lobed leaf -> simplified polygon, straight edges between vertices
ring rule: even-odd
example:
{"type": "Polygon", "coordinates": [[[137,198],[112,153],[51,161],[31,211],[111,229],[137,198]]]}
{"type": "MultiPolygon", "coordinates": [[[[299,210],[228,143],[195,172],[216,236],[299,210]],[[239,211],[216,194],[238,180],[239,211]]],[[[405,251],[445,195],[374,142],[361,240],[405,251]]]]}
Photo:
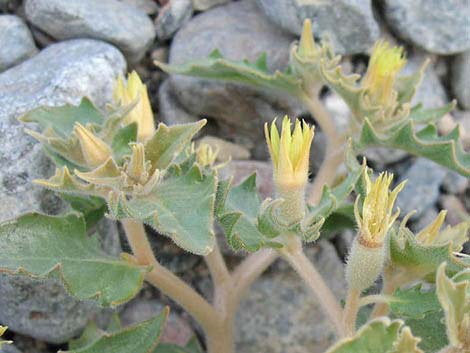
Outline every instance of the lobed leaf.
{"type": "Polygon", "coordinates": [[[424,353],[417,347],[417,343],[421,340],[412,335],[408,327],[404,326],[401,320],[390,321],[387,317],[373,321],[360,328],[358,332],[353,337],[345,338],[341,340],[325,353],[424,353]]]}
{"type": "Polygon", "coordinates": [[[409,118],[416,123],[420,123],[424,124],[435,123],[448,113],[455,109],[456,105],[456,101],[455,100],[443,106],[438,108],[424,109],[421,103],[412,108],[410,112],[409,118]]]}
{"type": "Polygon", "coordinates": [[[153,188],[149,194],[136,195],[129,198],[121,192],[108,200],[109,211],[111,216],[116,219],[131,218],[137,219],[151,226],[159,232],[171,238],[177,245],[186,250],[199,255],[206,255],[212,251],[215,239],[213,228],[213,215],[217,180],[215,175],[203,175],[195,164],[190,170],[185,173],[171,175],[153,188]]]}
{"type": "Polygon", "coordinates": [[[465,152],[459,139],[459,126],[445,136],[439,136],[435,125],[430,124],[415,133],[414,121],[409,121],[394,131],[386,135],[378,133],[366,118],[359,139],[356,143],[356,147],[362,150],[367,147],[374,146],[390,147],[403,150],[420,157],[424,157],[435,162],[464,176],[470,177],[470,153],[465,152]]]}
{"type": "Polygon", "coordinates": [[[413,233],[405,229],[401,231],[391,231],[389,239],[389,250],[391,266],[404,271],[409,275],[417,279],[423,278],[427,278],[434,282],[434,275],[437,269],[442,262],[448,262],[448,271],[454,274],[464,269],[470,267],[470,262],[456,255],[453,250],[453,246],[452,241],[442,245],[424,245],[419,243],[413,233]]]}
{"type": "Polygon", "coordinates": [[[272,73],[268,71],[266,60],[266,53],[262,54],[255,62],[250,62],[246,60],[240,61],[236,61],[224,58],[219,51],[214,50],[207,59],[190,61],[181,65],[171,65],[156,61],[155,63],[159,68],[168,73],[177,74],[210,79],[215,79],[247,84],[259,87],[264,87],[284,91],[293,95],[299,94],[302,90],[301,83],[301,79],[288,70],[284,72],[278,71],[272,73]]]}
{"type": "Polygon", "coordinates": [[[113,306],[126,302],[136,295],[143,283],[145,269],[130,263],[124,260],[115,258],[106,254],[101,250],[96,236],[90,237],[86,235],[85,220],[77,214],[71,214],[63,216],[50,216],[34,213],[30,213],[13,220],[0,224],[0,272],[32,276],[38,278],[44,278],[54,276],[60,277],[65,287],[70,294],[82,300],[92,299],[104,306],[113,306]]]}
{"type": "Polygon", "coordinates": [[[169,310],[167,307],[162,313],[154,318],[136,325],[110,333],[95,331],[94,335],[86,332],[84,333],[91,336],[83,340],[83,343],[88,344],[79,348],[73,348],[68,351],[60,351],[64,353],[152,353],[157,346],[168,315],[169,310]]]}

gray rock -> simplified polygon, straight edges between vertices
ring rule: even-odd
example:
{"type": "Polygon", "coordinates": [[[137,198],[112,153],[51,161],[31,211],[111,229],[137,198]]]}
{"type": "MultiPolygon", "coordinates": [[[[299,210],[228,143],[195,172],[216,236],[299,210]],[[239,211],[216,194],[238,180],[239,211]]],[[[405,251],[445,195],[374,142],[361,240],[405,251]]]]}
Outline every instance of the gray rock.
{"type": "Polygon", "coordinates": [[[446,169],[427,159],[418,158],[406,172],[401,176],[400,181],[407,180],[406,186],[400,193],[397,199],[396,206],[401,209],[401,218],[413,210],[417,211],[413,218],[416,219],[423,215],[430,208],[435,205],[439,197],[439,189],[447,173],[446,169]]]}
{"type": "Polygon", "coordinates": [[[445,178],[443,182],[443,186],[444,190],[451,194],[459,194],[464,193],[466,189],[470,186],[470,179],[457,173],[453,171],[448,171],[445,178]]]}
{"type": "MultiPolygon", "coordinates": [[[[449,101],[444,87],[440,80],[435,68],[433,59],[425,70],[423,79],[417,90],[415,95],[412,100],[412,105],[422,103],[425,108],[435,108],[443,106],[449,101]]],[[[430,56],[425,53],[420,51],[411,52],[407,59],[407,63],[400,74],[405,76],[413,74],[420,69],[424,61],[430,56]]]]}
{"type": "MultiPolygon", "coordinates": [[[[237,352],[250,353],[318,353],[323,352],[334,342],[334,332],[331,325],[322,312],[318,302],[292,269],[287,267],[283,261],[275,264],[272,272],[263,276],[255,282],[242,301],[237,317],[236,334],[236,344],[237,352]]],[[[337,255],[333,246],[325,241],[307,249],[308,255],[316,266],[338,299],[344,298],[345,292],[343,266],[337,255]]]]}
{"type": "Polygon", "coordinates": [[[304,19],[311,18],[313,33],[319,38],[328,38],[333,45],[335,50],[339,54],[353,54],[367,51],[374,43],[378,39],[379,33],[379,28],[373,16],[371,4],[370,0],[332,0],[328,1],[306,0],[302,1],[294,0],[257,0],[257,2],[268,18],[285,30],[296,35],[300,35],[304,19]]]}
{"type": "MultiPolygon", "coordinates": [[[[165,306],[159,300],[153,299],[146,299],[139,297],[134,299],[126,305],[120,314],[120,318],[123,326],[133,325],[152,318],[161,313],[165,306]]],[[[160,340],[163,343],[171,343],[185,346],[194,334],[193,331],[188,322],[175,312],[171,310],[160,340]]]]}
{"type": "MultiPolygon", "coordinates": [[[[52,165],[42,153],[40,145],[23,132],[24,127],[16,120],[21,114],[41,105],[59,105],[67,103],[77,104],[82,96],[89,96],[101,107],[112,98],[112,85],[116,76],[124,71],[126,66],[124,58],[120,52],[111,45],[98,41],[81,39],[55,44],[45,49],[33,58],[0,74],[0,166],[0,220],[11,218],[28,211],[35,210],[51,213],[56,213],[65,207],[54,194],[31,184],[33,179],[48,177],[53,171],[52,165]]],[[[62,343],[79,333],[89,318],[98,311],[91,303],[80,303],[66,294],[64,289],[54,280],[37,281],[24,277],[13,277],[2,275],[0,279],[0,322],[10,326],[13,331],[23,333],[39,339],[54,343],[62,343]]],[[[103,246],[111,252],[116,253],[114,241],[104,241],[103,246]]]]}
{"type": "Polygon", "coordinates": [[[163,122],[170,125],[175,124],[181,124],[194,122],[198,120],[197,116],[189,113],[182,107],[176,96],[176,93],[172,89],[170,85],[169,79],[166,79],[160,86],[158,90],[158,105],[159,113],[158,118],[163,122]]]}
{"type": "Polygon", "coordinates": [[[151,15],[156,14],[158,11],[158,6],[156,2],[152,0],[119,0],[121,1],[129,4],[145,12],[146,14],[151,15]]]}
{"type": "Polygon", "coordinates": [[[112,99],[112,88],[116,75],[124,72],[126,65],[122,54],[111,45],[98,41],[81,39],[54,44],[45,49],[33,58],[0,74],[0,155],[0,164],[2,168],[0,172],[0,220],[8,219],[26,211],[34,210],[49,211],[50,205],[45,205],[42,201],[47,192],[31,183],[33,179],[41,178],[53,172],[43,156],[40,145],[23,132],[24,126],[16,120],[20,115],[41,105],[53,106],[68,103],[78,104],[82,96],[87,96],[94,100],[97,105],[102,107],[112,99]]]}
{"type": "Polygon", "coordinates": [[[205,11],[213,7],[224,4],[225,4],[231,1],[229,0],[192,0],[193,6],[195,10],[200,11],[205,11]]]}
{"type": "MultiPolygon", "coordinates": [[[[180,64],[195,59],[205,58],[217,47],[223,55],[231,59],[238,60],[246,59],[254,60],[263,52],[267,52],[269,70],[282,69],[287,64],[289,55],[288,48],[293,38],[283,33],[265,19],[253,1],[247,0],[216,7],[194,17],[175,35],[170,52],[170,64],[180,64]]],[[[245,144],[251,141],[254,145],[253,156],[261,160],[267,156],[264,144],[257,143],[263,139],[263,123],[276,117],[285,115],[296,116],[303,111],[298,102],[287,96],[271,92],[267,93],[247,86],[180,76],[170,76],[171,91],[184,108],[194,116],[211,117],[215,119],[222,130],[223,137],[237,143],[245,144]]]]}
{"type": "Polygon", "coordinates": [[[470,17],[470,0],[453,1],[443,0],[417,0],[413,1],[405,0],[384,0],[384,15],[386,20],[391,27],[393,31],[403,39],[412,43],[432,53],[447,55],[461,52],[470,49],[470,37],[465,29],[468,28],[468,20],[470,17]]]}
{"type": "Polygon", "coordinates": [[[171,38],[175,32],[177,32],[191,17],[193,13],[193,8],[191,0],[173,0],[169,2],[168,1],[167,5],[160,10],[158,16],[155,21],[157,37],[161,40],[166,40],[171,38]]]}
{"type": "Polygon", "coordinates": [[[37,50],[30,31],[24,21],[20,17],[13,15],[0,15],[0,72],[20,63],[35,54],[37,50]]]}
{"type": "Polygon", "coordinates": [[[2,345],[4,346],[0,347],[0,353],[22,353],[21,351],[17,349],[14,345],[2,345]]]}
{"type": "Polygon", "coordinates": [[[60,40],[75,38],[92,38],[107,41],[117,46],[125,54],[129,61],[136,62],[142,58],[146,50],[154,40],[155,36],[153,25],[149,17],[141,10],[127,3],[114,0],[27,0],[25,4],[25,12],[28,19],[36,26],[53,37],[60,40]]]}
{"type": "Polygon", "coordinates": [[[457,56],[456,56],[452,64],[452,78],[451,83],[453,92],[458,101],[459,105],[466,110],[470,110],[470,50],[457,56]]]}

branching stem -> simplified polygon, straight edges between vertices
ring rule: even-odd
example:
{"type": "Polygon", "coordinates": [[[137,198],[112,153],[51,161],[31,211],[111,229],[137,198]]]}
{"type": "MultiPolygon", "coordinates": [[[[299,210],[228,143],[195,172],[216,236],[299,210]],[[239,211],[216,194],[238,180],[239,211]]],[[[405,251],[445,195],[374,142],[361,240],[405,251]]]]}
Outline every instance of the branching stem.
{"type": "Polygon", "coordinates": [[[312,291],[317,298],[324,312],[328,318],[333,324],[337,334],[340,337],[344,336],[344,328],[342,320],[342,311],[335,297],[316,268],[304,254],[300,240],[296,237],[291,237],[289,243],[278,251],[284,259],[291,265],[312,291]]]}

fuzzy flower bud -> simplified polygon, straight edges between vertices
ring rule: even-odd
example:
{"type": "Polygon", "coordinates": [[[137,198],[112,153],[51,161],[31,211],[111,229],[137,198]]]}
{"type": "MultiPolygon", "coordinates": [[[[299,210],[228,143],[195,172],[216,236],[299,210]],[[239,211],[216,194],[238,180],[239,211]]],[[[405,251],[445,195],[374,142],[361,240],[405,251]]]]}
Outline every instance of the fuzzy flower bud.
{"type": "Polygon", "coordinates": [[[366,195],[363,203],[362,212],[359,209],[359,196],[355,204],[355,215],[359,228],[359,233],[353,243],[348,260],[346,270],[346,277],[349,288],[361,291],[372,285],[382,271],[385,255],[384,240],[390,227],[398,216],[399,211],[392,215],[394,203],[398,194],[404,186],[403,182],[392,191],[388,190],[394,176],[387,173],[381,173],[377,179],[372,184],[366,171],[365,175],[366,187],[366,195]]]}
{"type": "Polygon", "coordinates": [[[305,210],[305,188],[308,178],[309,156],[310,148],[314,135],[314,128],[309,126],[304,122],[296,121],[295,127],[293,132],[291,132],[291,122],[287,116],[283,119],[282,128],[280,136],[274,121],[271,125],[270,132],[266,123],[265,126],[265,134],[274,169],[273,175],[278,195],[285,200],[281,207],[281,217],[288,223],[299,221],[304,216],[305,210]]]}
{"type": "Polygon", "coordinates": [[[366,195],[363,202],[362,211],[359,208],[359,196],[356,200],[355,207],[355,217],[359,227],[359,240],[364,246],[372,248],[377,247],[381,247],[390,227],[399,215],[399,210],[392,215],[394,204],[399,192],[403,189],[405,182],[400,183],[393,191],[388,190],[393,180],[393,175],[386,172],[380,174],[372,184],[367,173],[365,173],[366,189],[366,195]]]}
{"type": "Polygon", "coordinates": [[[268,124],[265,124],[265,134],[274,169],[274,179],[276,183],[284,188],[303,188],[306,184],[308,176],[309,158],[310,148],[314,135],[314,127],[310,127],[303,121],[296,120],[294,131],[291,133],[291,122],[287,116],[283,118],[281,134],[280,136],[274,120],[269,131],[268,124]]]}
{"type": "Polygon", "coordinates": [[[94,168],[104,163],[108,158],[112,156],[112,151],[110,147],[102,140],[98,137],[90,130],[79,123],[76,123],[74,127],[74,132],[77,137],[79,141],[83,156],[86,162],[89,167],[94,168]]]}
{"type": "Polygon", "coordinates": [[[125,122],[129,124],[135,122],[138,124],[137,139],[139,142],[144,141],[152,137],[155,131],[155,124],[146,86],[142,82],[137,73],[134,71],[128,75],[127,84],[126,84],[121,76],[118,79],[114,91],[114,100],[122,105],[127,105],[133,103],[136,99],[140,99],[128,115],[125,122]]]}
{"type": "Polygon", "coordinates": [[[406,63],[403,52],[403,48],[399,47],[391,47],[386,41],[378,41],[374,47],[370,60],[367,72],[363,80],[362,85],[368,90],[369,96],[373,104],[377,105],[386,106],[390,105],[396,98],[393,88],[396,76],[399,73],[406,63]]]}

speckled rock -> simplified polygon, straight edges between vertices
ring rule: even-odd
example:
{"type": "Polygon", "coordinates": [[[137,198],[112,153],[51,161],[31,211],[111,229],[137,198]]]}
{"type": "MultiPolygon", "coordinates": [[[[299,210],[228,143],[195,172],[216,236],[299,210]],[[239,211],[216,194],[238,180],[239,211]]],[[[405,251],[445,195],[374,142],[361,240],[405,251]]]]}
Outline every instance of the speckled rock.
{"type": "MultiPolygon", "coordinates": [[[[288,62],[288,49],[293,37],[287,35],[267,21],[252,0],[245,0],[216,7],[192,18],[174,37],[170,53],[170,64],[178,64],[194,59],[205,58],[217,47],[225,57],[237,60],[247,59],[254,60],[263,52],[267,52],[269,70],[282,69],[288,62]]],[[[285,114],[296,116],[300,113],[299,104],[285,95],[257,90],[247,86],[173,75],[170,79],[170,85],[175,97],[188,112],[197,117],[210,117],[215,119],[222,130],[222,136],[237,143],[245,144],[250,141],[255,143],[252,152],[255,158],[263,158],[267,156],[264,144],[256,143],[262,139],[263,123],[285,114]]]]}
{"type": "Polygon", "coordinates": [[[192,0],[193,6],[195,10],[200,11],[205,11],[213,7],[224,4],[225,4],[231,1],[229,0],[192,0]]]}
{"type": "Polygon", "coordinates": [[[470,110],[470,50],[455,57],[452,63],[452,79],[451,83],[453,92],[458,101],[459,105],[466,110],[470,110]]]}
{"type": "Polygon", "coordinates": [[[0,353],[23,353],[13,345],[2,345],[4,346],[0,347],[0,353]]]}
{"type": "Polygon", "coordinates": [[[470,49],[470,37],[465,29],[468,28],[468,20],[470,17],[470,0],[456,0],[452,1],[444,0],[384,0],[384,14],[386,20],[394,32],[403,39],[424,49],[429,52],[433,53],[446,55],[461,52],[470,49]]]}
{"type": "MultiPolygon", "coordinates": [[[[274,265],[272,270],[255,282],[242,301],[237,315],[236,336],[236,344],[237,352],[250,353],[323,353],[334,341],[334,329],[324,315],[317,301],[292,269],[287,267],[284,261],[274,265]]],[[[330,243],[322,242],[318,245],[308,248],[307,253],[338,299],[345,298],[345,283],[342,263],[338,257],[334,248],[330,243]]]]}
{"type": "Polygon", "coordinates": [[[20,17],[13,15],[0,15],[0,72],[5,70],[21,62],[34,55],[37,51],[33,38],[25,22],[20,17]]]}
{"type": "Polygon", "coordinates": [[[371,1],[367,0],[337,0],[323,1],[309,0],[305,1],[289,0],[256,0],[262,10],[268,18],[285,30],[296,35],[300,35],[304,19],[308,18],[312,19],[312,29],[316,37],[321,38],[328,37],[334,47],[336,52],[340,54],[353,54],[367,51],[372,46],[379,36],[379,28],[374,19],[372,12],[371,1]]]}
{"type": "MultiPolygon", "coordinates": [[[[126,304],[120,314],[120,318],[123,325],[126,326],[137,324],[143,321],[148,320],[157,315],[166,307],[158,300],[154,299],[146,299],[139,297],[126,304]]],[[[194,334],[188,322],[180,316],[175,311],[171,311],[159,342],[177,344],[184,347],[194,334]]]]}
{"type": "MultiPolygon", "coordinates": [[[[0,155],[0,221],[11,218],[28,211],[37,210],[48,213],[57,213],[65,207],[54,194],[32,184],[33,179],[50,176],[53,172],[52,165],[42,153],[40,145],[23,132],[24,127],[16,120],[21,114],[41,105],[59,105],[67,103],[77,104],[82,96],[89,96],[101,107],[112,98],[112,85],[116,76],[125,70],[125,60],[121,53],[111,45],[99,41],[82,39],[64,42],[52,45],[25,62],[0,74],[0,155]]],[[[41,282],[24,277],[8,277],[3,274],[0,278],[0,321],[15,331],[43,340],[55,343],[62,343],[79,333],[90,317],[96,313],[96,308],[90,303],[80,303],[68,296],[60,285],[52,280],[41,282]]]]}
{"type": "Polygon", "coordinates": [[[25,4],[25,12],[28,19],[36,26],[53,37],[60,40],[75,38],[91,38],[104,40],[118,46],[130,62],[136,62],[142,58],[146,50],[155,37],[155,33],[152,22],[145,12],[127,3],[114,0],[27,0],[25,4]]]}
{"type": "Polygon", "coordinates": [[[121,1],[129,4],[143,11],[149,15],[157,14],[158,10],[158,6],[155,0],[119,0],[121,1]]]}
{"type": "Polygon", "coordinates": [[[166,40],[171,38],[175,32],[179,30],[191,17],[193,13],[193,8],[191,0],[172,0],[159,11],[158,16],[155,21],[157,37],[161,40],[166,40]]]}
{"type": "Polygon", "coordinates": [[[413,218],[416,219],[423,215],[427,210],[435,205],[439,197],[439,189],[442,184],[447,173],[447,170],[433,162],[423,158],[418,158],[406,172],[401,176],[400,181],[407,180],[405,187],[400,193],[395,204],[401,209],[401,218],[413,210],[417,211],[413,218]]]}

